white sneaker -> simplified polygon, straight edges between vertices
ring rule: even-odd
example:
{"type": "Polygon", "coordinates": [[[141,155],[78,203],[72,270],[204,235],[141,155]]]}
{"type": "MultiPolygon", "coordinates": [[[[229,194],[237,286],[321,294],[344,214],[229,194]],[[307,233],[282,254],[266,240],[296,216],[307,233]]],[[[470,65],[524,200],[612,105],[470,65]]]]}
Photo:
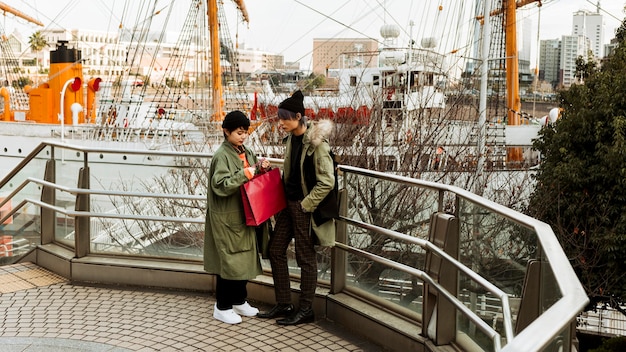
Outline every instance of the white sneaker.
{"type": "Polygon", "coordinates": [[[237,324],[242,322],[242,318],[232,309],[223,310],[219,310],[215,304],[214,310],[213,317],[218,320],[228,324],[237,324]]]}
{"type": "Polygon", "coordinates": [[[254,307],[250,306],[248,302],[243,303],[245,304],[237,305],[233,305],[233,310],[238,314],[249,317],[253,317],[257,315],[258,312],[259,314],[259,309],[254,307]]]}

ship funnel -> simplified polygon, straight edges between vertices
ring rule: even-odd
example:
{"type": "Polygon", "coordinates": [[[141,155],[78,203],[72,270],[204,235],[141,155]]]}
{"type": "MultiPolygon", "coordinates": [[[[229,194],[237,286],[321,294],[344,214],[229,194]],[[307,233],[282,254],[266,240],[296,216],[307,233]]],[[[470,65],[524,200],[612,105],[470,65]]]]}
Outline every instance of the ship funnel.
{"type": "MultiPolygon", "coordinates": [[[[63,116],[65,120],[61,123],[68,124],[73,122],[68,120],[71,115],[71,105],[76,102],[83,105],[82,72],[82,64],[81,51],[75,48],[67,48],[68,41],[57,41],[56,50],[50,51],[50,68],[48,77],[48,81],[32,89],[28,92],[29,96],[30,110],[28,113],[28,119],[38,122],[47,123],[58,123],[58,116],[63,116]]],[[[78,116],[78,123],[82,123],[84,119],[82,111],[78,116]]]]}

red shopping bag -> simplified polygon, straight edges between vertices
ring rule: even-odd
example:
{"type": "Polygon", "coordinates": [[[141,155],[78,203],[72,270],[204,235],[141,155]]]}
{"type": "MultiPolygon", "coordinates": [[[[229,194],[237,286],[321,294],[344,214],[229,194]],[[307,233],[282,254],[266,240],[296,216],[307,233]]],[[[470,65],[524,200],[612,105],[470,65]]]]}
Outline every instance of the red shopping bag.
{"type": "Polygon", "coordinates": [[[286,207],[286,200],[280,172],[279,168],[274,168],[269,171],[256,176],[242,186],[241,185],[242,197],[246,219],[247,226],[258,226],[277,213],[286,207]]]}

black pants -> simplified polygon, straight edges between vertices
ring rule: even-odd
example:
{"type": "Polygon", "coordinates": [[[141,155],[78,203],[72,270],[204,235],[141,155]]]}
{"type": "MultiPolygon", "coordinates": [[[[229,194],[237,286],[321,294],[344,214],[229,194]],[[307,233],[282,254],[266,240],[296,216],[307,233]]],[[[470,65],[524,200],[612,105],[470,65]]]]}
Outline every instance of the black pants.
{"type": "Polygon", "coordinates": [[[217,275],[216,278],[216,292],[217,308],[220,310],[224,310],[231,309],[233,305],[239,305],[246,302],[247,294],[246,286],[248,281],[246,280],[230,280],[224,279],[217,275]]]}
{"type": "Polygon", "coordinates": [[[269,255],[274,283],[275,295],[277,303],[286,304],[291,302],[290,281],[286,251],[292,239],[295,239],[295,251],[297,263],[301,270],[301,279],[300,283],[301,293],[299,299],[299,309],[309,309],[313,304],[317,282],[317,259],[310,228],[311,224],[311,214],[302,212],[300,201],[293,201],[289,200],[286,208],[278,214],[274,234],[270,237],[269,246],[269,255]]]}

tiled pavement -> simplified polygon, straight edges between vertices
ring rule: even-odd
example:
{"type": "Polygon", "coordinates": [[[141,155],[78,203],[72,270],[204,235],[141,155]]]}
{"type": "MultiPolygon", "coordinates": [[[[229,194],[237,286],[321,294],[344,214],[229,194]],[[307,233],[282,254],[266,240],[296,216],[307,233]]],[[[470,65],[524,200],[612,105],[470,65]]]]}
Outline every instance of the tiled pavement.
{"type": "Polygon", "coordinates": [[[277,326],[274,321],[244,317],[242,324],[232,325],[224,324],[212,318],[214,297],[203,293],[131,288],[127,287],[78,285],[33,264],[27,263],[0,267],[0,352],[63,351],[81,352],[94,351],[329,351],[381,351],[381,348],[347,333],[339,327],[323,319],[318,319],[315,323],[289,327],[277,326]]]}

